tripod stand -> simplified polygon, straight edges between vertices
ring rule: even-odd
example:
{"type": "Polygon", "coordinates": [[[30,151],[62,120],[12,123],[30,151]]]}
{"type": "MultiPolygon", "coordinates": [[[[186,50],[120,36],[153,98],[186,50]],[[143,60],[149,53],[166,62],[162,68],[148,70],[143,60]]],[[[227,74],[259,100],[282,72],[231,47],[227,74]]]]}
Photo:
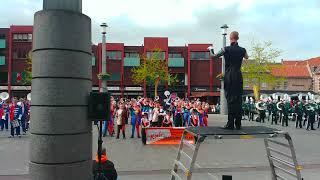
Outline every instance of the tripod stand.
{"type": "Polygon", "coordinates": [[[98,171],[95,175],[94,173],[94,180],[108,180],[108,178],[106,178],[102,170],[101,160],[102,152],[102,146],[103,142],[102,137],[102,132],[103,120],[101,119],[99,120],[99,124],[100,125],[96,124],[98,129],[99,134],[98,139],[98,171]]]}

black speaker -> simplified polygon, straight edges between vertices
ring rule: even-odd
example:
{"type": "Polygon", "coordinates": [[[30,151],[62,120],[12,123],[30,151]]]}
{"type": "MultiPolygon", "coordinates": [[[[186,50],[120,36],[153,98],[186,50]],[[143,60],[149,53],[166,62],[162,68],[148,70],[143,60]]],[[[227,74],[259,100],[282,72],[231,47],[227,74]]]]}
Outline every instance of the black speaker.
{"type": "Polygon", "coordinates": [[[222,175],[222,180],[232,180],[232,176],[228,175],[222,175]]]}
{"type": "Polygon", "coordinates": [[[88,113],[89,119],[93,120],[91,121],[102,120],[109,120],[110,106],[110,94],[106,92],[105,93],[97,92],[91,92],[90,95],[89,100],[88,113]]]}

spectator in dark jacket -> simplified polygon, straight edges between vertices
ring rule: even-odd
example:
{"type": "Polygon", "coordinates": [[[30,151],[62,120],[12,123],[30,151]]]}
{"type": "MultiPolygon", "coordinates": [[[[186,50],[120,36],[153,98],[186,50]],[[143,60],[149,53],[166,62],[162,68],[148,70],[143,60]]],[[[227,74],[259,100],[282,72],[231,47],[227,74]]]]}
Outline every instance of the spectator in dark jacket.
{"type": "Polygon", "coordinates": [[[114,163],[109,160],[108,159],[106,153],[106,149],[104,148],[102,149],[101,162],[101,166],[102,174],[103,174],[105,178],[99,179],[97,177],[97,176],[99,172],[99,160],[98,155],[97,153],[96,158],[97,159],[93,160],[93,170],[94,180],[113,180],[117,180],[117,172],[115,168],[114,167],[114,163]]]}

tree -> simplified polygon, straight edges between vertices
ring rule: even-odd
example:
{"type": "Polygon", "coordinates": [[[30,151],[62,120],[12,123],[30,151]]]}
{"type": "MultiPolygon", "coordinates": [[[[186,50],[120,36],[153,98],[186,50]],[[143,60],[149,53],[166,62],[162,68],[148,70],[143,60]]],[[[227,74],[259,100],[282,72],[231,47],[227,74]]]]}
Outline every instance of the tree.
{"type": "Polygon", "coordinates": [[[276,63],[276,59],[280,56],[281,52],[280,50],[272,48],[272,42],[265,42],[261,43],[253,43],[249,60],[243,62],[242,69],[244,81],[244,85],[249,85],[253,86],[253,90],[256,100],[260,98],[260,91],[262,83],[265,83],[272,87],[279,83],[283,82],[285,79],[281,77],[277,77],[271,74],[273,68],[282,68],[282,66],[276,63]]]}
{"type": "Polygon", "coordinates": [[[27,56],[26,63],[25,73],[23,78],[22,80],[22,84],[26,85],[30,85],[32,80],[32,55],[31,51],[30,51],[27,56]]]}
{"type": "Polygon", "coordinates": [[[165,83],[172,84],[176,82],[177,77],[172,75],[169,70],[167,64],[167,62],[161,57],[161,53],[162,53],[160,49],[154,49],[149,57],[144,54],[140,57],[140,62],[141,60],[140,66],[136,67],[132,69],[132,78],[134,83],[139,84],[146,83],[150,85],[154,85],[155,90],[154,95],[158,97],[158,92],[157,92],[159,84],[161,83],[165,83]]]}

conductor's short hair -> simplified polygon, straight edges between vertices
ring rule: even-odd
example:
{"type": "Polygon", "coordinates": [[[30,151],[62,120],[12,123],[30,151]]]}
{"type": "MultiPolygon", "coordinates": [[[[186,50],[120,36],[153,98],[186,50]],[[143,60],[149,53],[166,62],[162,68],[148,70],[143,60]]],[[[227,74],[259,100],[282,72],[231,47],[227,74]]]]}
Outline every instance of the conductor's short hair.
{"type": "Polygon", "coordinates": [[[233,39],[238,40],[239,38],[239,33],[236,31],[232,31],[230,34],[230,38],[233,39]]]}

